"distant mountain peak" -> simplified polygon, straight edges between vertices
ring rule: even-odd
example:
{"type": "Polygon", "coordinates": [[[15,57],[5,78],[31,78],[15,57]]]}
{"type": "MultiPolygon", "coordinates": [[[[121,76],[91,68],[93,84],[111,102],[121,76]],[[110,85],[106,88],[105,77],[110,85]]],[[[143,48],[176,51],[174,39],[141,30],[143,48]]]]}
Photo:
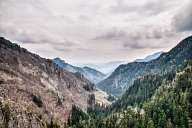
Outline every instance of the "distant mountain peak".
{"type": "Polygon", "coordinates": [[[165,52],[161,51],[159,52],[154,53],[151,55],[146,56],[144,59],[136,59],[135,62],[148,62],[156,59],[160,57],[160,55],[161,55],[165,52]]]}
{"type": "Polygon", "coordinates": [[[59,63],[67,63],[65,61],[58,57],[54,58],[53,60],[56,64],[59,63]]]}
{"type": "Polygon", "coordinates": [[[60,58],[58,56],[56,59],[55,57],[52,61],[60,67],[70,72],[75,73],[77,72],[81,74],[86,78],[93,83],[95,83],[95,84],[99,82],[105,78],[105,74],[101,73],[103,72],[98,71],[95,69],[91,68],[87,66],[83,67],[83,68],[71,65],[72,64],[69,64],[60,58]]]}
{"type": "Polygon", "coordinates": [[[93,64],[88,63],[90,64],[76,64],[77,66],[82,67],[88,67],[96,70],[101,72],[105,74],[109,74],[108,75],[112,73],[114,70],[115,69],[120,65],[128,62],[122,61],[112,61],[110,62],[105,63],[93,64]]]}

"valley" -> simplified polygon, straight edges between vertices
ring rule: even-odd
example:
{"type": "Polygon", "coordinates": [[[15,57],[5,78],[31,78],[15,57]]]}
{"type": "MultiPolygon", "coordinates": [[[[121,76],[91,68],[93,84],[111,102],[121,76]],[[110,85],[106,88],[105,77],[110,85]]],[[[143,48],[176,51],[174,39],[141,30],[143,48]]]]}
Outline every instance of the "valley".
{"type": "Polygon", "coordinates": [[[192,0],[80,0],[0,0],[0,128],[192,128],[192,0]]]}
{"type": "Polygon", "coordinates": [[[0,39],[0,120],[0,125],[3,128],[49,128],[125,128],[158,128],[191,127],[192,113],[191,108],[192,100],[192,65],[191,61],[192,57],[192,37],[188,37],[180,42],[179,44],[168,52],[160,55],[152,60],[143,62],[137,61],[121,65],[114,70],[107,78],[105,74],[89,67],[77,67],[67,63],[60,58],[50,59],[46,59],[32,53],[16,44],[9,41],[2,37],[0,39]]]}

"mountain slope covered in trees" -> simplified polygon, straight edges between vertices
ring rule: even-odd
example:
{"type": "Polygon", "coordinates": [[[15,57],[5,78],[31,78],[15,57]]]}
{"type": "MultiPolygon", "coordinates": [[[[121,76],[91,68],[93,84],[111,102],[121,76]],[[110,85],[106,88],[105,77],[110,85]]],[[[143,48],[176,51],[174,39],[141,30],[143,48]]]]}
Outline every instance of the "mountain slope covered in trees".
{"type": "Polygon", "coordinates": [[[0,116],[0,126],[7,126],[4,128],[8,128],[7,125],[24,128],[25,127],[33,126],[37,123],[39,128],[41,125],[38,123],[43,121],[49,122],[52,120],[56,120],[62,124],[68,119],[73,104],[79,107],[86,112],[87,107],[91,105],[95,102],[93,96],[94,85],[86,79],[78,74],[74,74],[67,71],[59,67],[52,62],[52,60],[42,58],[37,55],[33,54],[29,52],[25,49],[3,38],[0,38],[0,109],[1,107],[0,116]]]}
{"type": "Polygon", "coordinates": [[[140,77],[142,78],[144,76],[148,74],[161,74],[175,70],[177,66],[183,63],[188,60],[192,59],[192,38],[191,36],[183,40],[175,47],[168,52],[167,53],[163,53],[158,59],[150,61],[151,62],[135,62],[122,65],[121,65],[107,78],[99,83],[98,82],[98,87],[99,87],[103,90],[114,95],[118,96],[122,95],[123,92],[133,84],[134,80],[140,77]]]}
{"type": "Polygon", "coordinates": [[[89,115],[79,114],[80,118],[77,118],[77,115],[72,115],[70,119],[72,120],[77,119],[75,124],[67,123],[74,128],[135,128],[189,128],[192,126],[191,122],[192,118],[192,61],[189,61],[177,69],[177,72],[173,73],[164,74],[164,76],[152,76],[147,76],[141,80],[136,80],[134,85],[132,89],[130,88],[127,90],[123,97],[113,104],[112,107],[105,108],[99,107],[101,108],[94,109],[89,113],[90,117],[78,119],[89,115]],[[147,90],[150,88],[155,88],[157,89],[152,89],[153,95],[148,95],[147,90]],[[129,101],[134,92],[137,94],[133,97],[134,101],[130,102],[129,101]],[[142,100],[135,98],[142,96],[139,94],[143,94],[143,98],[142,100]],[[142,87],[138,87],[139,83],[142,87]]]}

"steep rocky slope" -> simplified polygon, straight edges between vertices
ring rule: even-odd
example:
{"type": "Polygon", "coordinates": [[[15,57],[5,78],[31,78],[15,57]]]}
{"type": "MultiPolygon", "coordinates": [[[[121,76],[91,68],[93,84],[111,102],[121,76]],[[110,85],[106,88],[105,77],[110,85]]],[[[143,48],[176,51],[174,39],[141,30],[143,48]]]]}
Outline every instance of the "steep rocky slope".
{"type": "MultiPolygon", "coordinates": [[[[25,49],[1,37],[0,40],[0,95],[1,99],[5,100],[9,99],[17,104],[19,111],[23,111],[19,108],[28,108],[32,109],[34,113],[37,113],[40,118],[45,120],[50,121],[51,118],[60,122],[65,122],[69,115],[72,105],[74,104],[84,110],[93,103],[90,98],[94,89],[94,85],[82,76],[78,74],[74,74],[67,71],[63,69],[52,63],[52,60],[41,58],[40,56],[33,54],[29,52],[25,49]]],[[[22,118],[19,119],[22,120],[22,118]]]]}
{"type": "Polygon", "coordinates": [[[62,68],[63,68],[68,71],[74,73],[78,72],[80,73],[89,80],[93,83],[96,84],[105,78],[106,75],[101,72],[94,69],[86,66],[81,68],[82,67],[77,67],[67,63],[63,60],[59,58],[55,58],[54,60],[53,58],[53,62],[62,68]]]}
{"type": "Polygon", "coordinates": [[[174,70],[177,66],[181,64],[187,60],[192,59],[192,37],[188,37],[182,41],[174,48],[168,52],[167,53],[163,53],[158,59],[148,62],[135,62],[122,65],[121,65],[107,78],[99,83],[98,82],[98,87],[102,88],[101,89],[118,96],[122,94],[130,85],[132,85],[134,80],[145,75],[153,73],[152,74],[166,73],[166,72],[174,70]]]}
{"type": "Polygon", "coordinates": [[[99,89],[97,89],[94,91],[95,99],[96,103],[100,105],[107,106],[111,105],[112,101],[109,101],[109,95],[105,92],[99,89]]]}

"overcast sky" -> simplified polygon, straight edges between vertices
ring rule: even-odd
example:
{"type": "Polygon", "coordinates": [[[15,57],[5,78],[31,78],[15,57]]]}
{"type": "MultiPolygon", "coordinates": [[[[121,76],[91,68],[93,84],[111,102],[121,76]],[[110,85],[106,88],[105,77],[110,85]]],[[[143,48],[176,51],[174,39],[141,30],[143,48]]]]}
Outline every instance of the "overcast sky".
{"type": "Polygon", "coordinates": [[[47,58],[61,57],[68,62],[73,63],[98,63],[121,60],[130,61],[138,58],[142,58],[149,54],[160,51],[168,51],[178,43],[182,39],[192,34],[192,4],[191,0],[0,0],[0,36],[3,36],[11,40],[16,42],[29,50],[47,58]]]}

